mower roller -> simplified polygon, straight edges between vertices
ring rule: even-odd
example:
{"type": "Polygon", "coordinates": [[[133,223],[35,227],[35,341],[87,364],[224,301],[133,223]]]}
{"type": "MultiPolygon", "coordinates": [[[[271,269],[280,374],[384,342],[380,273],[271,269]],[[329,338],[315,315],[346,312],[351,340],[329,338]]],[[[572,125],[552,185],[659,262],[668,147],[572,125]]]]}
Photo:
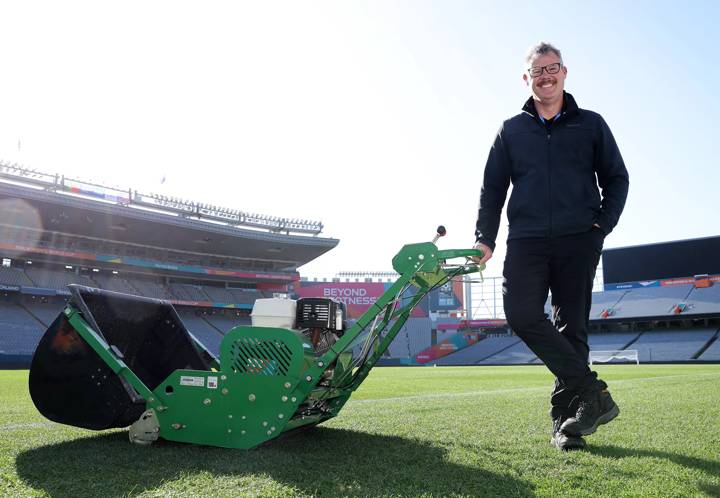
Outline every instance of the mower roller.
{"type": "Polygon", "coordinates": [[[167,440],[232,448],[250,449],[289,431],[315,425],[336,416],[391,343],[420,300],[432,290],[454,278],[484,269],[469,259],[483,254],[475,249],[439,250],[434,242],[446,231],[441,226],[433,242],[405,245],[391,261],[400,278],[347,330],[344,305],[329,299],[257,300],[253,314],[253,326],[234,326],[221,340],[219,360],[189,332],[169,302],[74,285],[69,286],[71,297],[67,305],[44,334],[33,357],[29,379],[29,392],[37,409],[51,421],[95,430],[128,427],[130,442],[149,445],[160,437],[167,440]],[[257,326],[255,314],[261,300],[294,308],[291,322],[281,326],[257,326]],[[447,263],[455,258],[466,258],[462,263],[447,263]]]}

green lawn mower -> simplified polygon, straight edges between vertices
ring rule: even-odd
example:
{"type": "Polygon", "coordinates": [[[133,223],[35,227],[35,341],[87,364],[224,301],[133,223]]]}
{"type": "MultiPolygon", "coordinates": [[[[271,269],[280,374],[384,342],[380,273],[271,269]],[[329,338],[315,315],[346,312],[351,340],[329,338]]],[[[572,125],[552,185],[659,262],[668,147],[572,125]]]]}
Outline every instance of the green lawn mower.
{"type": "Polygon", "coordinates": [[[336,416],[389,346],[420,300],[430,291],[456,277],[483,270],[469,258],[482,255],[477,249],[438,250],[435,243],[446,231],[441,226],[433,242],[405,245],[391,262],[401,277],[348,329],[343,304],[329,299],[258,300],[253,311],[253,326],[236,326],[223,337],[218,360],[187,330],[169,302],[74,285],[70,286],[71,300],[43,336],[34,355],[29,376],[29,390],[35,406],[48,420],[94,430],[129,427],[130,442],[149,445],[160,437],[167,440],[232,448],[250,449],[290,431],[317,424],[336,416]],[[461,263],[447,263],[455,258],[465,258],[461,263]]]}

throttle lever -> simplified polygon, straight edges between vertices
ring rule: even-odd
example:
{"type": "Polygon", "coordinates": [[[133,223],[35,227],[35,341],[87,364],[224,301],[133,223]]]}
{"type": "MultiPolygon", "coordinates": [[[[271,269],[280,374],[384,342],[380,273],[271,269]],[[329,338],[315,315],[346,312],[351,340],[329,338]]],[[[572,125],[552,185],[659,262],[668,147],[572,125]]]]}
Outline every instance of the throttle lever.
{"type": "Polygon", "coordinates": [[[439,225],[437,229],[437,233],[433,240],[432,241],[433,244],[435,244],[439,238],[445,236],[446,234],[446,229],[443,225],[439,225]]]}

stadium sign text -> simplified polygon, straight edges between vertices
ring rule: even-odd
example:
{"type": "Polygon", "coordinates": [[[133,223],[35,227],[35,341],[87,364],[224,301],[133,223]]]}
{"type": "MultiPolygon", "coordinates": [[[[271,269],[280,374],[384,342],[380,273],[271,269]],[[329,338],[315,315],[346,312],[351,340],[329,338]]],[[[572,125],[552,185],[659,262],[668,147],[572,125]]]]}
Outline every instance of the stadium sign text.
{"type": "Polygon", "coordinates": [[[367,296],[367,289],[361,288],[323,288],[323,295],[326,297],[330,297],[340,301],[348,305],[371,305],[375,303],[378,297],[374,296],[367,296]]]}

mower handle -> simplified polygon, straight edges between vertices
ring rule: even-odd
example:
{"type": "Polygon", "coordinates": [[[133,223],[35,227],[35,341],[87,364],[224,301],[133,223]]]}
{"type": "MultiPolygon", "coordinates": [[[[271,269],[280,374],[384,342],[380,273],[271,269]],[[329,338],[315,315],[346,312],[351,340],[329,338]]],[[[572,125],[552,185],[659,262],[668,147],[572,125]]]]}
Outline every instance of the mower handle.
{"type": "Polygon", "coordinates": [[[483,251],[479,249],[448,249],[444,250],[438,250],[437,255],[438,259],[442,260],[451,259],[459,257],[475,257],[482,258],[484,255],[483,251]]]}

